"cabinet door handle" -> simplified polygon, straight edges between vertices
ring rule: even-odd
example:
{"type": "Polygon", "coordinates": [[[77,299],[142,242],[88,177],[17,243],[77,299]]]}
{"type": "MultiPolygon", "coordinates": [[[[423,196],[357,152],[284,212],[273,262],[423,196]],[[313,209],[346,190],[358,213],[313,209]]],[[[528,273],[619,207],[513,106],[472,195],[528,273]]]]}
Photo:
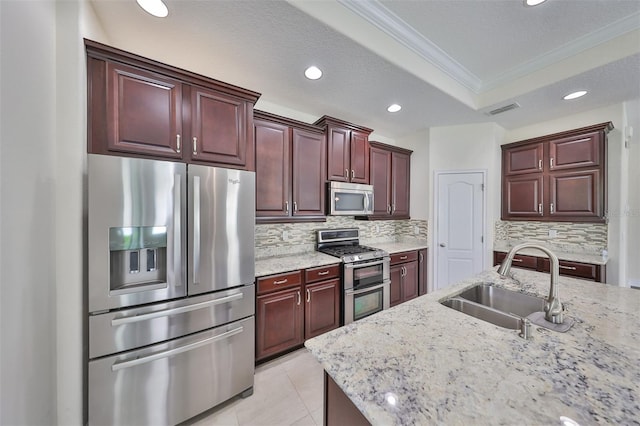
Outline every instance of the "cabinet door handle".
{"type": "Polygon", "coordinates": [[[278,285],[286,283],[289,280],[285,278],[286,279],[281,280],[277,280],[273,282],[274,285],[278,285]]]}
{"type": "Polygon", "coordinates": [[[542,161],[540,158],[538,165],[539,170],[542,170],[542,161]]]}
{"type": "Polygon", "coordinates": [[[395,214],[396,208],[395,204],[396,203],[392,204],[391,209],[391,214],[395,214]]]}
{"type": "Polygon", "coordinates": [[[288,215],[289,211],[289,202],[287,201],[285,201],[285,211],[288,215]]]}
{"type": "Polygon", "coordinates": [[[348,179],[349,177],[349,173],[348,169],[345,169],[345,179],[349,180],[348,179]]]}
{"type": "Polygon", "coordinates": [[[406,256],[400,256],[399,260],[400,259],[401,260],[405,260],[409,257],[405,255],[406,256]]]}
{"type": "Polygon", "coordinates": [[[550,214],[554,214],[554,203],[550,203],[550,214]]]}
{"type": "Polygon", "coordinates": [[[523,262],[523,259],[514,258],[513,261],[514,262],[523,262]]]}
{"type": "Polygon", "coordinates": [[[540,215],[543,215],[543,211],[542,204],[541,202],[538,206],[538,211],[540,215]]]}
{"type": "Polygon", "coordinates": [[[307,288],[306,293],[307,294],[306,301],[308,303],[310,303],[310,290],[308,289],[307,288]]]}
{"type": "Polygon", "coordinates": [[[293,203],[293,211],[296,212],[297,212],[297,203],[295,200],[293,203]]]}
{"type": "Polygon", "coordinates": [[[301,295],[300,291],[297,291],[297,305],[299,306],[301,303],[301,295]]]}
{"type": "Polygon", "coordinates": [[[355,172],[353,168],[351,171],[351,179],[352,181],[355,177],[355,172]]]}
{"type": "Polygon", "coordinates": [[[553,162],[554,164],[554,160],[552,156],[550,159],[550,168],[553,168],[554,167],[553,162]]]}
{"type": "Polygon", "coordinates": [[[329,271],[327,270],[319,272],[318,271],[318,275],[321,276],[328,275],[329,273],[329,271]]]}
{"type": "Polygon", "coordinates": [[[424,260],[424,257],[422,253],[419,253],[419,261],[421,264],[424,260]]]}
{"type": "Polygon", "coordinates": [[[179,134],[177,134],[176,139],[176,152],[179,153],[181,152],[181,135],[179,134]]]}
{"type": "Polygon", "coordinates": [[[578,268],[574,267],[567,266],[561,265],[559,265],[559,268],[563,269],[574,270],[574,271],[578,268]]]}
{"type": "Polygon", "coordinates": [[[389,203],[387,210],[388,214],[391,214],[391,206],[389,203]]]}
{"type": "Polygon", "coordinates": [[[193,137],[193,154],[196,155],[197,155],[197,137],[193,137]]]}

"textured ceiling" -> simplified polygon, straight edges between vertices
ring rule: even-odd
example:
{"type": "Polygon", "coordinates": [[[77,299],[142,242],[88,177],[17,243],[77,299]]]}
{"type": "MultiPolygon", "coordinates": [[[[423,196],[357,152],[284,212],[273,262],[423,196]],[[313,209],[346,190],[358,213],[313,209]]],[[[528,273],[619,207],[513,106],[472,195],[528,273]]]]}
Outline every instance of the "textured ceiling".
{"type": "Polygon", "coordinates": [[[258,106],[277,104],[316,118],[327,114],[375,129],[376,133],[394,139],[429,127],[493,121],[508,129],[640,97],[640,0],[553,0],[534,8],[524,7],[521,1],[470,0],[353,2],[344,0],[296,1],[291,2],[268,0],[214,1],[166,0],[170,13],[167,19],[153,18],[141,10],[133,0],[94,0],[90,1],[106,32],[108,44],[262,93],[258,106]],[[307,81],[302,74],[305,67],[314,63],[324,70],[324,76],[318,81],[307,81]],[[522,107],[490,118],[485,111],[516,100],[522,107]],[[568,103],[560,100],[562,95],[580,87],[591,91],[585,98],[568,103]],[[386,106],[396,101],[404,108],[397,114],[387,113],[386,106]]]}

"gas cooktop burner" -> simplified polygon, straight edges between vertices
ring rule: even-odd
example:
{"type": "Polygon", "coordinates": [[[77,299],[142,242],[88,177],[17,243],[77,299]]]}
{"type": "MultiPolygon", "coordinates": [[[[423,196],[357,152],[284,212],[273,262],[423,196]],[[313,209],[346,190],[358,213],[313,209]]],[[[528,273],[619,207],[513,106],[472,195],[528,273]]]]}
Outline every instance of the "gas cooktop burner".
{"type": "Polygon", "coordinates": [[[389,255],[383,250],[359,244],[359,230],[355,228],[353,229],[323,230],[318,230],[318,251],[322,252],[326,254],[341,258],[343,262],[348,263],[365,260],[381,259],[389,255]]]}

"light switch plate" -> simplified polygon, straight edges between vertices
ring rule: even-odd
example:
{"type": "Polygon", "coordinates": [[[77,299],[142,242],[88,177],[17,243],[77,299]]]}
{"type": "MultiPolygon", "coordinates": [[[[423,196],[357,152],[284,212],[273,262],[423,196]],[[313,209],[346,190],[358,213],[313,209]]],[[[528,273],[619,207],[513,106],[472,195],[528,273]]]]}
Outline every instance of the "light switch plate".
{"type": "Polygon", "coordinates": [[[548,236],[551,238],[553,238],[557,237],[557,230],[550,229],[548,232],[548,236]]]}

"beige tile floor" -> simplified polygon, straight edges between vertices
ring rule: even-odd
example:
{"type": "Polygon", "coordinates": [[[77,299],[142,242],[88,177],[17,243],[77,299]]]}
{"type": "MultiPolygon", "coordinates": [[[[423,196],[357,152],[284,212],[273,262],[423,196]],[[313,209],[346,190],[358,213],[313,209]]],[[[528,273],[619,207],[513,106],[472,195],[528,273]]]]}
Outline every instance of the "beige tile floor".
{"type": "Polygon", "coordinates": [[[256,367],[253,395],[244,399],[236,397],[216,408],[193,419],[190,423],[195,426],[246,426],[250,425],[277,426],[322,426],[323,406],[323,369],[308,351],[303,348],[256,367]]]}

